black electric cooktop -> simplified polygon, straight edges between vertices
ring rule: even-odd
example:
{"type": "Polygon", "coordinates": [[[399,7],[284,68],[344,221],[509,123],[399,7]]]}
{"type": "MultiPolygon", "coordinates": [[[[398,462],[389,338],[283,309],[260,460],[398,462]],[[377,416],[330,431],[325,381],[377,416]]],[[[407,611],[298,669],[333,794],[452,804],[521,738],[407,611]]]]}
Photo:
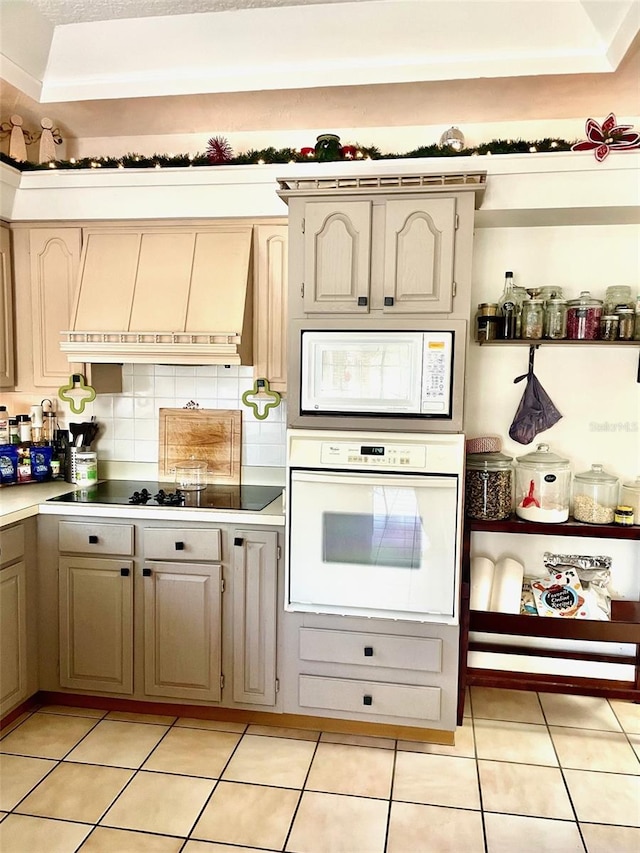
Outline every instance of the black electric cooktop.
{"type": "Polygon", "coordinates": [[[281,495],[283,487],[258,485],[209,485],[200,491],[178,491],[173,484],[167,483],[121,480],[107,480],[89,488],[71,492],[49,499],[52,502],[71,504],[92,504],[142,506],[156,507],[160,506],[227,510],[260,511],[281,495]]]}

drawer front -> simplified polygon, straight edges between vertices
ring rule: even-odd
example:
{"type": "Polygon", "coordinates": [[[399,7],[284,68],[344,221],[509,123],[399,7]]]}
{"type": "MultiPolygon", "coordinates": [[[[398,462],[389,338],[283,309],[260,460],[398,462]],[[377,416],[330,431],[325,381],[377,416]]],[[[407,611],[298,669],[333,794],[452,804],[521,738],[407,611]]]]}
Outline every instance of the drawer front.
{"type": "Polygon", "coordinates": [[[381,682],[301,675],[299,679],[299,703],[301,707],[323,709],[340,712],[365,714],[375,716],[387,716],[418,719],[422,721],[439,721],[441,713],[441,688],[415,685],[399,685],[381,682]]]}
{"type": "Polygon", "coordinates": [[[3,566],[14,562],[24,556],[25,548],[25,542],[24,525],[21,524],[14,527],[6,528],[0,531],[0,565],[3,566]]]}
{"type": "Polygon", "coordinates": [[[439,673],[442,669],[442,641],[437,638],[424,638],[307,628],[301,628],[299,635],[299,657],[304,660],[412,670],[439,673]]]}
{"type": "Polygon", "coordinates": [[[147,528],[144,532],[144,554],[146,559],[201,561],[221,561],[221,532],[219,528],[196,528],[192,529],[178,528],[147,528]]]}
{"type": "Polygon", "coordinates": [[[93,523],[87,520],[86,522],[59,522],[59,551],[66,552],[101,555],[106,554],[128,556],[132,556],[134,552],[134,525],[93,523]]]}

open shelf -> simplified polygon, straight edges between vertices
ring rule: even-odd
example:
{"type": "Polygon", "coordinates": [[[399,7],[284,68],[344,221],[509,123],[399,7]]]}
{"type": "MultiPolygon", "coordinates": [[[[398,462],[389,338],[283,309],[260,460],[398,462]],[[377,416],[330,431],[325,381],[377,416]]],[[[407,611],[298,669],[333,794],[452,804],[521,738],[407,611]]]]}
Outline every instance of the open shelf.
{"type": "Polygon", "coordinates": [[[517,339],[482,341],[474,341],[481,346],[539,346],[543,345],[560,346],[583,346],[620,347],[631,346],[640,347],[640,341],[634,340],[617,340],[613,341],[601,340],[561,339],[546,339],[517,339]]]}
{"type": "Polygon", "coordinates": [[[640,541],[640,526],[624,526],[612,524],[592,524],[576,521],[572,519],[559,523],[544,523],[525,521],[512,514],[508,519],[500,521],[487,521],[468,519],[467,524],[471,531],[483,531],[501,533],[549,535],[556,536],[580,536],[584,537],[631,540],[640,541]]]}

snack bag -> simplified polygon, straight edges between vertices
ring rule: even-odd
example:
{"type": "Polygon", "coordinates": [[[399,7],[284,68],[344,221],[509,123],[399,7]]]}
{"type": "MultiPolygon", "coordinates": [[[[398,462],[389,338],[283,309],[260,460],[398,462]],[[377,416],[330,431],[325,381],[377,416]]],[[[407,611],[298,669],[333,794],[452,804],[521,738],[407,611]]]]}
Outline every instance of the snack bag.
{"type": "Polygon", "coordinates": [[[549,578],[542,578],[536,579],[531,582],[532,589],[536,604],[538,615],[543,616],[574,618],[589,618],[585,602],[584,592],[576,571],[571,569],[552,573],[549,578]]]}
{"type": "Polygon", "coordinates": [[[544,565],[552,575],[560,570],[575,569],[582,586],[590,619],[605,621],[610,620],[611,608],[611,598],[608,588],[611,577],[611,569],[612,559],[608,556],[576,555],[554,554],[545,551],[544,558],[544,565]]]}
{"type": "Polygon", "coordinates": [[[530,579],[524,579],[522,587],[520,613],[522,615],[538,615],[538,613],[532,588],[532,583],[530,579]]]}

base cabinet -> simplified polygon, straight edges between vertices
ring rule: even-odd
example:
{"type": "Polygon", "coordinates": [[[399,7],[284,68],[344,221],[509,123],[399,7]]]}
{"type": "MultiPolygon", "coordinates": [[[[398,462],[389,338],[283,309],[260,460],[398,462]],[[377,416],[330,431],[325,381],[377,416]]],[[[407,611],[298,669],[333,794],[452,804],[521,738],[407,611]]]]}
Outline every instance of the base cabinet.
{"type": "Polygon", "coordinates": [[[133,693],[133,561],[102,558],[61,557],[59,564],[60,685],[64,687],[124,694],[133,693]]]}
{"type": "Polygon", "coordinates": [[[236,529],[233,534],[233,657],[233,698],[235,702],[274,706],[276,699],[276,636],[277,614],[277,574],[278,556],[277,533],[273,531],[245,530],[236,529]]]}
{"type": "Polygon", "coordinates": [[[282,532],[276,529],[190,522],[182,524],[123,519],[41,516],[38,521],[38,545],[40,552],[39,605],[41,690],[69,690],[121,696],[142,701],[167,701],[274,709],[277,704],[277,591],[282,565],[280,547],[282,532]]]}
{"type": "Polygon", "coordinates": [[[0,716],[26,698],[27,666],[27,652],[26,567],[22,560],[0,571],[0,716]]]}
{"type": "Polygon", "coordinates": [[[36,599],[35,520],[30,519],[0,530],[0,717],[5,715],[35,692],[37,688],[37,640],[36,599]]]}
{"type": "Polygon", "coordinates": [[[143,569],[144,589],[144,688],[147,695],[219,702],[221,698],[221,629],[222,570],[221,565],[165,563],[147,563],[143,569]]]}
{"type": "Polygon", "coordinates": [[[285,644],[287,659],[285,712],[447,730],[455,729],[456,712],[457,662],[459,628],[455,626],[393,622],[383,620],[286,614],[285,644]]]}

